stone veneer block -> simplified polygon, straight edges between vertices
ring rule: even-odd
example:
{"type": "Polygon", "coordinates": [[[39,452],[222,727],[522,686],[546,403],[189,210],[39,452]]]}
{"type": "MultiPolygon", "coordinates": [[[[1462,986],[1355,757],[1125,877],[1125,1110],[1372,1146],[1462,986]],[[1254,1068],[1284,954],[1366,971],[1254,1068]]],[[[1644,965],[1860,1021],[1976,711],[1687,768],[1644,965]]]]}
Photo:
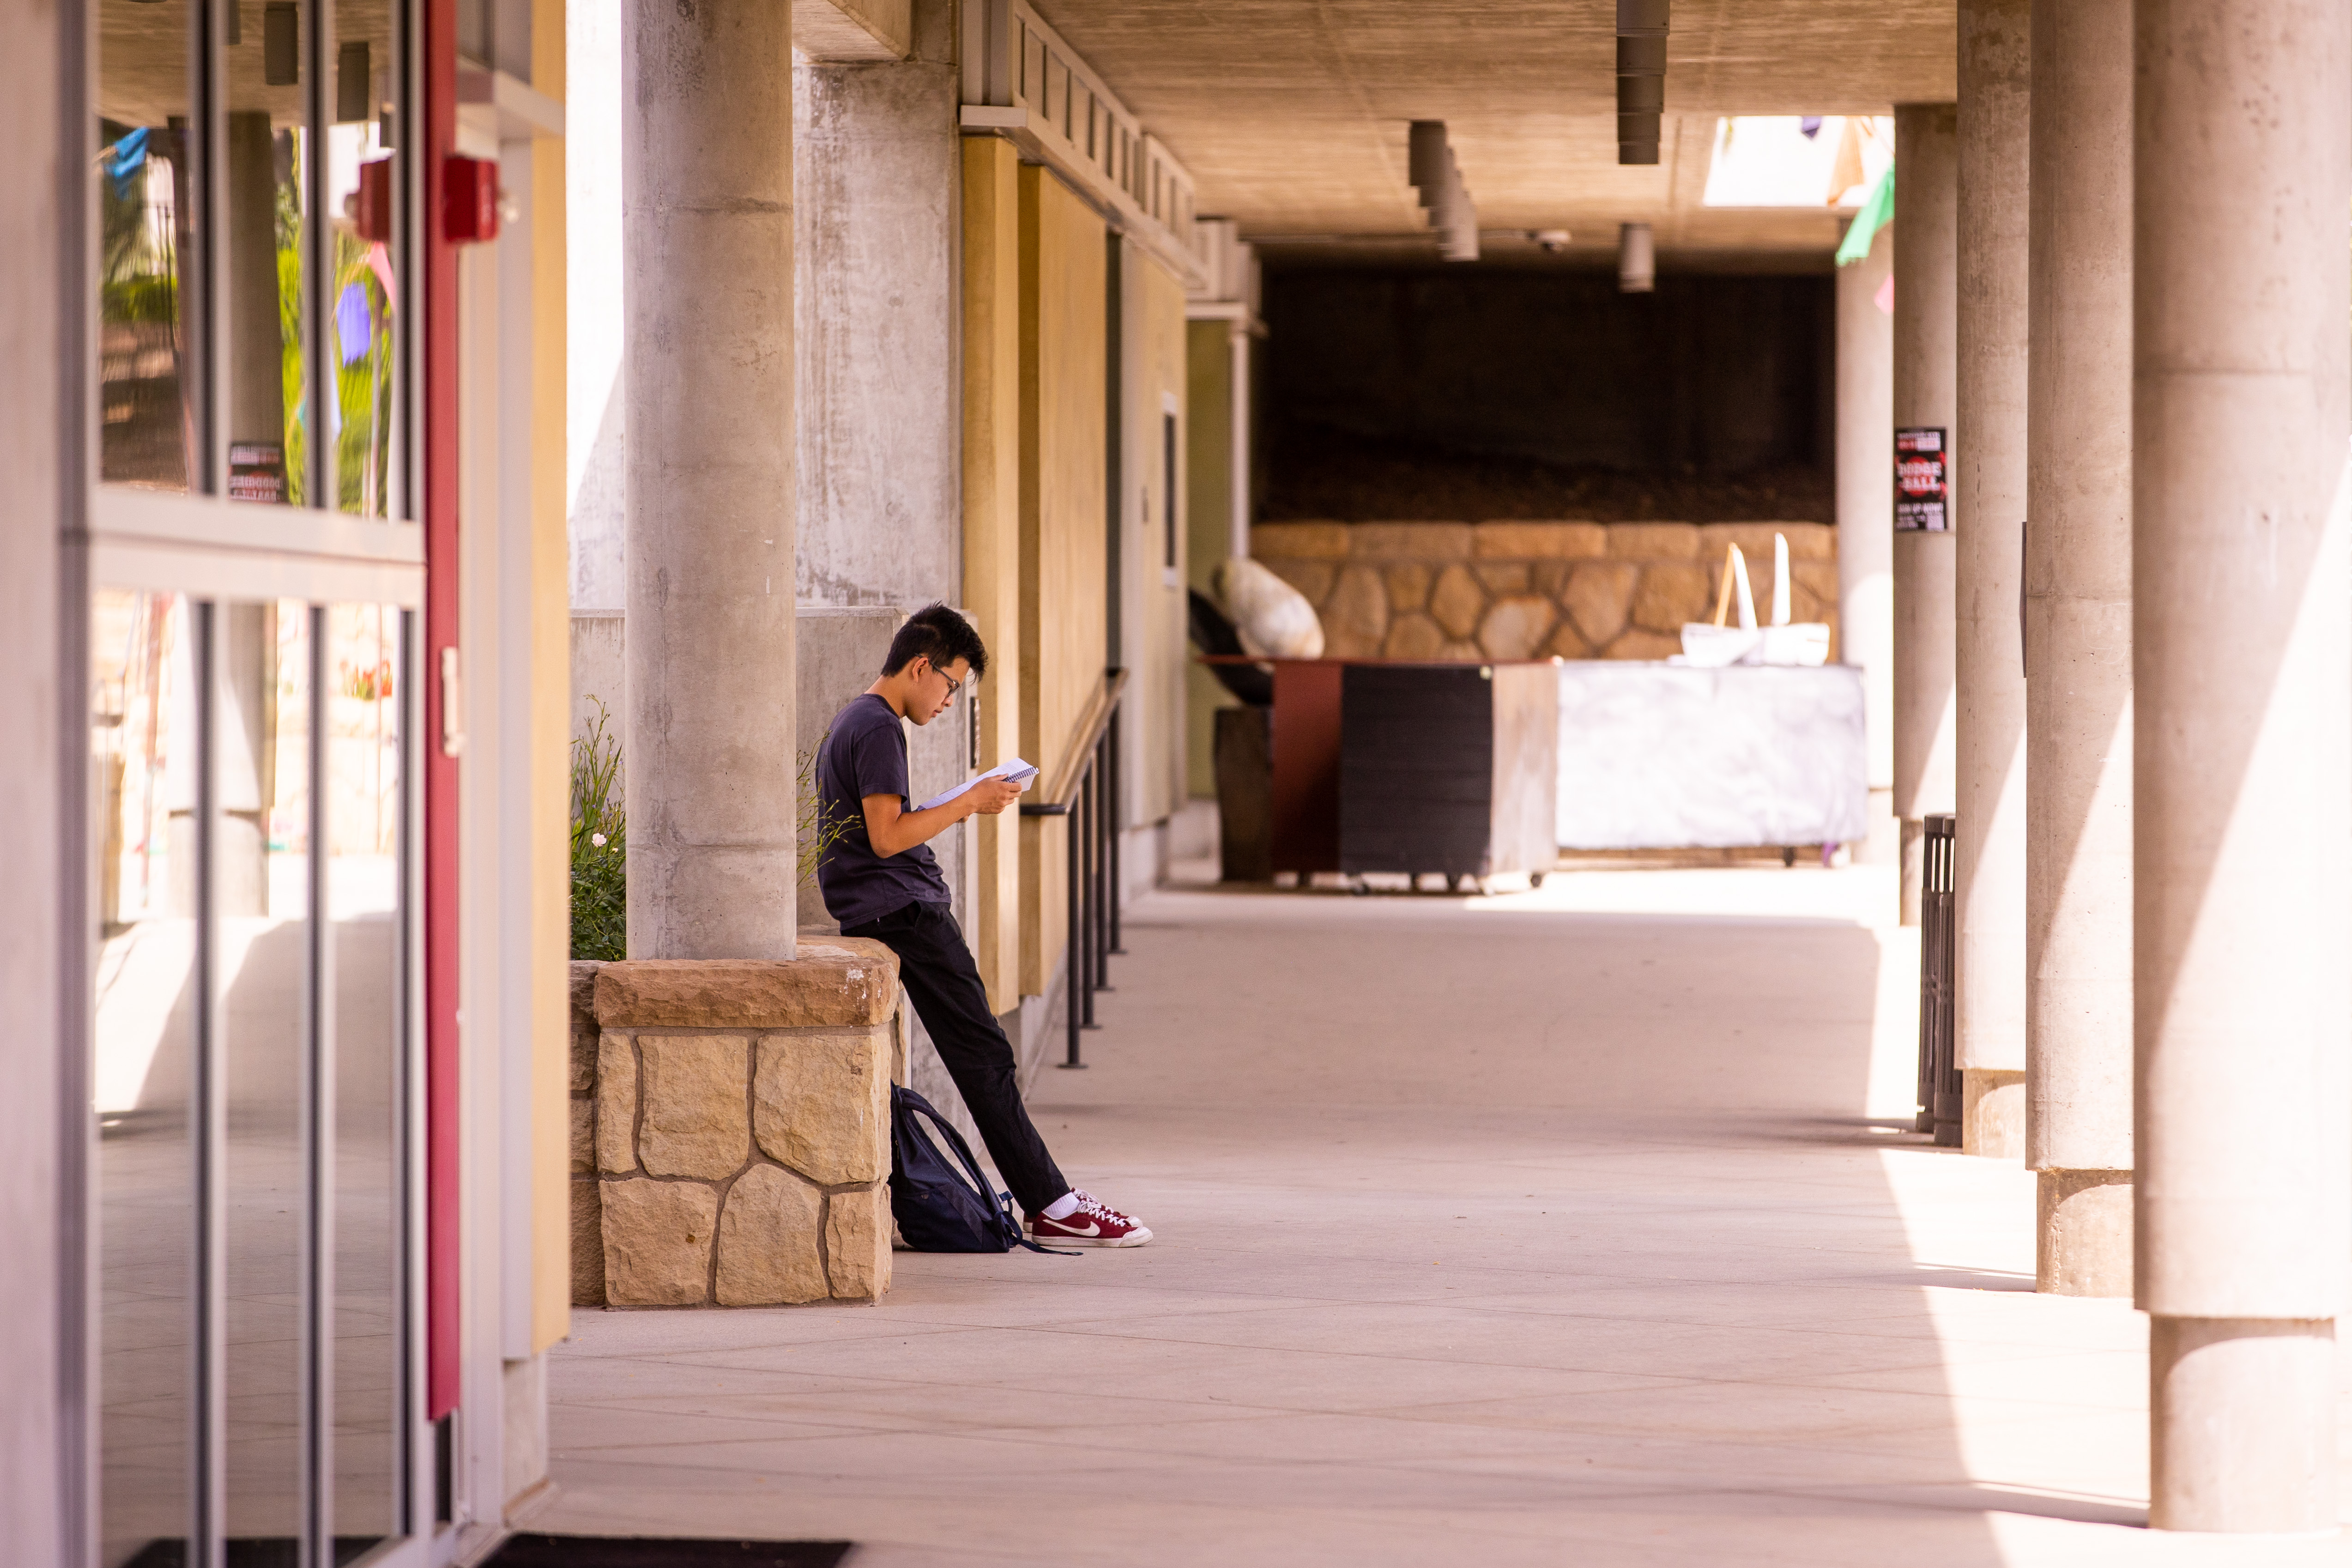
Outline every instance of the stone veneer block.
{"type": "Polygon", "coordinates": [[[1461,564],[1449,565],[1440,574],[1431,595],[1429,612],[1450,638],[1466,638],[1475,631],[1486,602],[1486,594],[1472,573],[1461,564]]]}
{"type": "Polygon", "coordinates": [[[570,1182],[571,1304],[577,1306],[599,1306],[606,1304],[604,1247],[603,1233],[600,1184],[592,1178],[570,1182]]]}
{"type": "Polygon", "coordinates": [[[1832,619],[1840,599],[1840,584],[1838,570],[1834,561],[1797,560],[1792,557],[1790,576],[1797,590],[1811,595],[1822,613],[1818,618],[1832,619]]]}
{"type": "Polygon", "coordinates": [[[1609,658],[1618,660],[1655,661],[1666,659],[1682,652],[1679,632],[1672,635],[1630,627],[1610,646],[1609,658]]]}
{"type": "Polygon", "coordinates": [[[1600,557],[1607,552],[1612,525],[1589,522],[1484,522],[1475,526],[1473,553],[1478,560],[1534,560],[1600,557]]]}
{"type": "Polygon", "coordinates": [[[895,959],[830,943],[803,943],[792,961],[713,960],[626,961],[604,964],[595,979],[595,1012],[603,1027],[772,1028],[870,1026],[887,1023],[895,1005],[898,976],[895,959]]]}
{"type": "Polygon", "coordinates": [[[636,1179],[600,1182],[601,1226],[605,1258],[605,1291],[608,1303],[616,1306],[701,1306],[709,1300],[709,1269],[719,1207],[718,1191],[701,1183],[636,1179]]]}
{"type": "Polygon", "coordinates": [[[1383,657],[1391,659],[1425,661],[1436,658],[1446,641],[1443,631],[1428,615],[1416,611],[1401,616],[1393,622],[1381,651],[1383,657]]]}
{"type": "Polygon", "coordinates": [[[1326,636],[1326,657],[1361,657],[1377,651],[1386,632],[1389,611],[1387,592],[1380,572],[1360,563],[1344,568],[1330,596],[1319,613],[1326,636]]]}
{"type": "Polygon", "coordinates": [[[1652,523],[1618,523],[1608,525],[1607,550],[1611,556],[1626,560],[1693,559],[1701,553],[1701,531],[1694,524],[1673,522],[1652,523]]]}
{"type": "Polygon", "coordinates": [[[573,1094],[592,1093],[594,1088],[600,1032],[593,1015],[593,981],[601,963],[594,961],[572,961],[569,971],[570,1018],[569,1088],[573,1094]]]}
{"type": "Polygon", "coordinates": [[[1325,521],[1260,523],[1250,529],[1250,549],[1253,558],[1273,558],[1342,560],[1349,553],[1350,524],[1325,521]]]}
{"type": "Polygon", "coordinates": [[[1563,605],[1583,637],[1594,647],[1605,646],[1617,637],[1626,625],[1633,593],[1640,569],[1629,562],[1610,561],[1581,563],[1574,569],[1562,595],[1563,605]]]}
{"type": "Polygon", "coordinates": [[[1339,569],[1337,563],[1319,559],[1301,559],[1275,556],[1265,558],[1260,563],[1282,580],[1296,589],[1312,605],[1320,605],[1330,595],[1339,569]]]}
{"type": "Polygon", "coordinates": [[[877,1300],[890,1284],[892,1258],[889,1190],[887,1182],[863,1192],[835,1193],[828,1197],[825,1227],[829,1282],[834,1298],[855,1300],[877,1300]]]}
{"type": "Polygon", "coordinates": [[[1797,522],[1764,522],[1757,523],[1717,523],[1703,525],[1700,554],[1720,559],[1728,544],[1737,542],[1748,561],[1751,582],[1759,602],[1759,616],[1769,604],[1772,569],[1774,535],[1778,533],[1787,538],[1792,563],[1799,560],[1833,560],[1835,555],[1834,528],[1830,525],[1797,522]]]}
{"type": "Polygon", "coordinates": [[[1360,561],[1417,561],[1433,563],[1468,560],[1471,549],[1472,531],[1469,524],[1454,522],[1368,522],[1348,525],[1351,558],[1360,561]]]}
{"type": "Polygon", "coordinates": [[[824,1195],[816,1188],[774,1165],[753,1165],[730,1185],[719,1224],[716,1296],[718,1305],[732,1307],[797,1303],[824,1299],[833,1294],[817,1243],[823,1218],[824,1195]]]}
{"type": "Polygon", "coordinates": [[[626,1035],[607,1032],[601,1037],[595,1100],[595,1135],[597,1169],[614,1174],[633,1173],[638,1169],[635,1142],[637,1104],[637,1062],[633,1040],[626,1035]]]}
{"type": "Polygon", "coordinates": [[[1593,657],[1593,650],[1571,621],[1562,618],[1555,626],[1544,652],[1550,656],[1569,659],[1586,659],[1593,657]]]}
{"type": "MultiPolygon", "coordinates": [[[[1680,627],[1686,623],[1712,618],[1708,568],[1697,562],[1663,562],[1645,566],[1633,600],[1631,618],[1635,626],[1676,637],[1678,652],[1680,627]]],[[[1769,597],[1761,607],[1769,614],[1769,597]]]]}
{"type": "Polygon", "coordinates": [[[636,1037],[642,1066],[642,1116],[636,1141],[640,1163],[648,1174],[718,1181],[736,1173],[750,1157],[751,1142],[746,1095],[750,1078],[751,1037],[741,1034],[673,1036],[641,1032],[636,1037]]]}
{"type": "Polygon", "coordinates": [[[1541,647],[1556,617],[1550,600],[1519,594],[1497,599],[1480,624],[1477,640],[1488,658],[1499,660],[1514,660],[1533,658],[1541,647]]]}
{"type": "Polygon", "coordinates": [[[887,1037],[877,1031],[863,1034],[772,1035],[759,1040],[753,1093],[753,1125],[761,1152],[825,1186],[885,1180],[890,1171],[887,1037]]]}
{"type": "Polygon", "coordinates": [[[1417,563],[1402,563],[1387,566],[1381,573],[1387,586],[1391,611],[1400,614],[1421,610],[1427,605],[1432,581],[1432,574],[1428,564],[1417,563]]]}
{"type": "Polygon", "coordinates": [[[594,1143],[595,1105],[593,1099],[575,1096],[568,1100],[570,1114],[570,1173],[575,1176],[596,1174],[596,1164],[594,1143]]]}

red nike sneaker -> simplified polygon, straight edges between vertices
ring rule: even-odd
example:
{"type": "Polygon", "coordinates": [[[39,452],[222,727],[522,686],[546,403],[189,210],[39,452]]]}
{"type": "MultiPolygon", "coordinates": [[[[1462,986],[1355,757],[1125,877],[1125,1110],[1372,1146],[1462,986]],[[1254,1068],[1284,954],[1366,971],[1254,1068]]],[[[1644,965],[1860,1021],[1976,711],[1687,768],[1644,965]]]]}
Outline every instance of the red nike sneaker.
{"type": "Polygon", "coordinates": [[[1074,1190],[1079,1207],[1059,1221],[1036,1213],[1027,1215],[1027,1227],[1034,1240],[1042,1244],[1061,1244],[1112,1247],[1138,1247],[1150,1242],[1153,1233],[1132,1217],[1110,1208],[1082,1190],[1074,1190]]]}

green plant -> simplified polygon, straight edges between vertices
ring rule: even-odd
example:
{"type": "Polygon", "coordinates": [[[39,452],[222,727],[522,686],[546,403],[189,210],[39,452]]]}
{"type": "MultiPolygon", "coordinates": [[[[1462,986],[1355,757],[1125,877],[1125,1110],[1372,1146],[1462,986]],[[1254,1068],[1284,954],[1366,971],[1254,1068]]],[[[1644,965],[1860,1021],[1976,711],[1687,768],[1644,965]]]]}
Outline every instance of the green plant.
{"type": "Polygon", "coordinates": [[[829,729],[814,749],[800,752],[796,775],[797,828],[796,886],[807,886],[815,877],[825,854],[849,832],[856,821],[843,813],[835,813],[829,820],[824,812],[816,779],[817,762],[830,732],[829,729]]]}
{"type": "MultiPolygon", "coordinates": [[[[618,740],[608,732],[609,713],[601,700],[591,698],[597,710],[585,734],[573,740],[571,770],[571,879],[572,958],[614,961],[626,957],[625,818],[622,802],[622,756],[618,740]]],[[[836,814],[828,821],[815,783],[816,763],[824,743],[821,738],[817,749],[799,753],[796,778],[796,885],[812,882],[826,852],[848,832],[852,820],[836,814]]]]}
{"type": "Polygon", "coordinates": [[[597,711],[585,734],[573,740],[571,770],[571,890],[572,958],[616,961],[626,957],[625,824],[621,784],[622,756],[618,740],[607,733],[608,714],[602,700],[593,699],[597,711]]]}

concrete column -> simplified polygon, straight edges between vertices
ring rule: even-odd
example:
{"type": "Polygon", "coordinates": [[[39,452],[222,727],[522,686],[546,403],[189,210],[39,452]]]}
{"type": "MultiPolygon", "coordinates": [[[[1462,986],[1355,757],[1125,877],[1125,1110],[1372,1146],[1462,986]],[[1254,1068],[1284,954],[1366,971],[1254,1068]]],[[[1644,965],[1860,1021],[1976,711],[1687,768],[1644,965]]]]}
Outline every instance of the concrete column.
{"type": "Polygon", "coordinates": [[[2130,156],[2131,153],[2131,0],[2081,0],[2036,7],[2032,17],[2028,515],[2025,563],[2027,686],[2026,1161],[2039,1174],[2039,1289],[2073,1295],[2128,1296],[2131,1287],[2131,465],[2130,461],[2131,266],[2130,156]]]}
{"type": "Polygon", "coordinates": [[[2025,1036],[2025,690],[2021,616],[2025,510],[2030,0],[1961,0],[1958,31],[1958,220],[1954,526],[1956,532],[1957,1059],[1962,1074],[1962,1147],[1970,1154],[2013,1158],[2023,1154],[2025,1036]]]}
{"type": "Polygon", "coordinates": [[[1840,660],[1862,668],[1865,703],[1870,837],[1853,848],[1857,860],[1890,864],[1900,858],[1899,831],[1893,811],[1894,763],[1893,391],[1893,321],[1880,297],[1892,274],[1894,238],[1891,227],[1882,227],[1866,257],[1836,271],[1836,485],[1840,660]]]}
{"type": "Polygon", "coordinates": [[[2152,1524],[2160,1529],[2230,1531],[2330,1531],[2336,1526],[2333,1321],[2344,1308],[2352,1176],[2345,1109],[2352,1090],[2352,831],[2345,794],[2352,768],[2352,501],[2345,457],[2352,423],[2346,324],[2352,304],[2344,217],[2352,202],[2352,11],[2333,0],[2137,0],[2134,42],[2134,957],[2137,1102],[2137,1303],[2151,1314],[2152,1524]]]}
{"type": "MultiPolygon", "coordinates": [[[[1894,228],[1893,409],[1895,426],[1951,429],[1954,424],[1957,211],[1957,120],[1951,104],[1908,104],[1896,107],[1897,195],[1894,228]]],[[[1900,531],[1894,535],[1894,810],[1901,825],[1903,923],[1917,925],[1925,816],[1954,810],[1954,542],[1950,532],[1900,531]]]]}
{"type": "Polygon", "coordinates": [[[624,170],[626,423],[628,925],[632,957],[787,959],[794,956],[794,407],[790,7],[756,0],[704,0],[694,7],[633,4],[624,17],[624,170]]]}
{"type": "Polygon", "coordinates": [[[91,955],[79,933],[97,925],[87,897],[88,769],[88,593],[79,543],[97,453],[86,413],[95,357],[87,307],[96,181],[89,174],[89,15],[71,6],[37,5],[12,15],[0,60],[0,119],[10,150],[0,164],[0,253],[10,259],[0,303],[0,470],[9,474],[9,523],[0,539],[0,803],[16,832],[8,864],[10,896],[0,908],[0,1228],[9,1237],[11,1321],[0,1359],[0,1568],[94,1561],[91,1414],[99,1400],[89,1184],[95,1140],[79,1132],[90,1103],[88,1051],[58,1048],[87,1030],[91,955]]]}

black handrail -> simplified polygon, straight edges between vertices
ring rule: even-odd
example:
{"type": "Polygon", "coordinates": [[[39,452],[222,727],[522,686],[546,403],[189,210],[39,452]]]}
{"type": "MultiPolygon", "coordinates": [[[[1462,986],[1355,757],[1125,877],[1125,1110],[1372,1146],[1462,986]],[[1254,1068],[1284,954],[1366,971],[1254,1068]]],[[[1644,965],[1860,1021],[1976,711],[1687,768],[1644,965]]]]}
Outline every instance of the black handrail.
{"type": "Polygon", "coordinates": [[[1050,788],[1020,807],[1023,816],[1065,816],[1069,827],[1066,871],[1066,1016],[1067,1044],[1064,1068],[1081,1068],[1080,1030],[1097,1026],[1094,1016],[1094,994],[1108,988],[1108,957],[1118,948],[1118,716],[1128,671],[1108,669],[1080,714],[1050,788]]]}
{"type": "Polygon", "coordinates": [[[1961,1143],[1961,1075],[1956,1060],[1956,944],[1955,816],[1943,814],[1927,816],[1922,850],[1920,1007],[1916,1131],[1933,1133],[1936,1144],[1953,1147],[1961,1143]]]}

